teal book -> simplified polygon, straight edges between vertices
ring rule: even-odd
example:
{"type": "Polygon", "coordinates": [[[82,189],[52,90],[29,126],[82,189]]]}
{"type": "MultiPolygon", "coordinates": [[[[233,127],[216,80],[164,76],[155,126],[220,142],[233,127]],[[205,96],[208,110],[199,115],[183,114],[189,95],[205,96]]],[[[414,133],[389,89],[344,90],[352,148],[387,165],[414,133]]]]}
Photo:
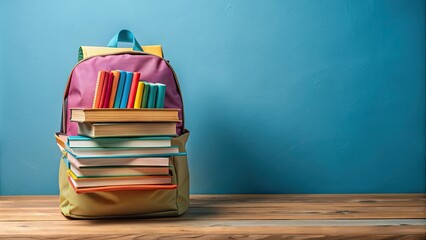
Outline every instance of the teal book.
{"type": "Polygon", "coordinates": [[[186,153],[180,153],[178,146],[162,147],[115,147],[106,148],[98,147],[76,147],[72,148],[67,145],[65,149],[68,153],[78,158],[91,158],[96,157],[100,158],[121,157],[165,157],[186,155],[186,153]]]}
{"type": "Polygon", "coordinates": [[[131,72],[125,72],[126,77],[125,79],[125,83],[121,100],[120,104],[120,108],[126,108],[129,97],[132,81],[133,77],[133,73],[131,72]]]}
{"type": "Polygon", "coordinates": [[[156,99],[155,108],[164,108],[164,104],[166,91],[166,86],[165,84],[157,83],[157,92],[156,99]]]}
{"type": "Polygon", "coordinates": [[[117,90],[114,102],[114,108],[120,108],[120,104],[122,96],[125,83],[125,80],[126,76],[125,72],[120,70],[119,72],[120,74],[117,90]]]}
{"type": "Polygon", "coordinates": [[[157,92],[157,88],[158,90],[157,84],[153,83],[150,83],[150,88],[148,96],[147,104],[147,108],[155,108],[156,98],[157,92]]]}
{"type": "Polygon", "coordinates": [[[125,147],[172,147],[171,141],[171,137],[112,137],[96,138],[92,138],[81,136],[68,136],[67,141],[68,146],[72,148],[87,147],[109,147],[107,148],[114,147],[118,148],[125,147]]]}
{"type": "Polygon", "coordinates": [[[150,84],[146,82],[144,82],[144,89],[142,98],[141,107],[142,108],[146,108],[147,106],[149,92],[150,86],[150,84]]]}

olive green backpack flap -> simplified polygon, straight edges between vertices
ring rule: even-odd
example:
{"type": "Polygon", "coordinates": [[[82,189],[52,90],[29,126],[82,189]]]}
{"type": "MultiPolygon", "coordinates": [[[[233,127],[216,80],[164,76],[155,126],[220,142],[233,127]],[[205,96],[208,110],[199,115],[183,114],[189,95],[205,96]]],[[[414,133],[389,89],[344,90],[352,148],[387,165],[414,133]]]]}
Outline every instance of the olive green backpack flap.
{"type": "MultiPolygon", "coordinates": [[[[83,219],[110,218],[139,217],[156,217],[177,216],[181,215],[188,209],[189,203],[189,174],[187,160],[187,156],[176,156],[170,158],[171,168],[173,175],[172,182],[177,185],[177,189],[169,190],[124,191],[98,192],[77,194],[70,185],[67,178],[67,166],[61,158],[59,172],[60,198],[60,208],[62,213],[68,217],[83,219]]],[[[179,147],[180,152],[186,152],[185,145],[190,133],[187,130],[185,133],[172,139],[172,144],[179,147]]]]}

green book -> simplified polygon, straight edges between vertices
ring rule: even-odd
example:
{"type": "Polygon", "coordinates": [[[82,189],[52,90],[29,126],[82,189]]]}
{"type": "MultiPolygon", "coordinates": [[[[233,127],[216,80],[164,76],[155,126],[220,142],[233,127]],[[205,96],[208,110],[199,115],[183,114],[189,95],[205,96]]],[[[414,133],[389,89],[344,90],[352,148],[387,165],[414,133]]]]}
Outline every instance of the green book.
{"type": "Polygon", "coordinates": [[[141,108],[147,108],[148,98],[150,86],[150,84],[146,82],[144,82],[144,89],[142,99],[141,108]]]}

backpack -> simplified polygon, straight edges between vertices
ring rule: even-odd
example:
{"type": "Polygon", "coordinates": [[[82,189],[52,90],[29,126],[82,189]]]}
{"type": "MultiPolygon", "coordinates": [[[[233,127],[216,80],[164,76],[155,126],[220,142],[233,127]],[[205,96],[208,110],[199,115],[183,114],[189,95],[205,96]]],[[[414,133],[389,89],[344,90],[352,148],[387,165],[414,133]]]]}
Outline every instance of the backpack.
{"type": "MultiPolygon", "coordinates": [[[[144,52],[130,31],[122,30],[112,38],[105,51],[97,49],[97,53],[85,58],[78,62],[72,70],[65,89],[62,108],[62,121],[60,133],[70,136],[77,135],[77,122],[70,122],[70,108],[90,108],[92,104],[98,71],[120,69],[125,71],[140,72],[145,81],[167,84],[166,94],[164,108],[180,108],[179,117],[181,122],[177,124],[177,137],[172,138],[172,145],[178,146],[180,152],[186,152],[185,145],[189,136],[189,131],[185,129],[182,96],[178,80],[174,71],[169,62],[160,56],[144,52]],[[118,50],[111,47],[117,47],[117,42],[133,42],[133,48],[118,50]]],[[[172,176],[172,183],[177,185],[176,189],[97,192],[77,194],[67,180],[67,166],[62,160],[66,155],[64,151],[60,161],[59,172],[60,209],[65,217],[84,219],[136,217],[153,217],[176,216],[182,215],[189,207],[189,174],[186,156],[176,156],[170,157],[172,176]]]]}

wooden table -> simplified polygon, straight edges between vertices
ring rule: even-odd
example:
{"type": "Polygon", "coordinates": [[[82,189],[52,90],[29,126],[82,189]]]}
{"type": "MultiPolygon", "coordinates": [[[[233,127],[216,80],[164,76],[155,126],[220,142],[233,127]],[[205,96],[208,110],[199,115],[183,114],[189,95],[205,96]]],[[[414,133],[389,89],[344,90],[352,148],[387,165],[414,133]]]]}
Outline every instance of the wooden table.
{"type": "Polygon", "coordinates": [[[68,220],[59,213],[58,196],[0,196],[0,239],[46,239],[182,239],[298,239],[426,239],[426,194],[384,194],[356,195],[191,195],[191,208],[184,216],[176,218],[147,219],[103,220],[68,220]]]}

